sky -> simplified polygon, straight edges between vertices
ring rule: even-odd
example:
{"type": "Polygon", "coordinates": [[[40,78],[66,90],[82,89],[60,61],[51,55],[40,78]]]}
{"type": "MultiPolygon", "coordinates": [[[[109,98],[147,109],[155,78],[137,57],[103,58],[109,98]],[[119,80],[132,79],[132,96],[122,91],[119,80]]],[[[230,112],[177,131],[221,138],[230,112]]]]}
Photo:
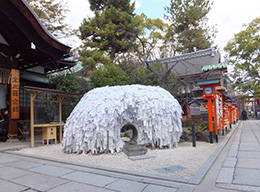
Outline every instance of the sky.
{"type": "MultiPolygon", "coordinates": [[[[244,29],[242,25],[250,22],[257,17],[260,17],[259,6],[260,8],[260,0],[215,0],[213,4],[212,8],[208,15],[208,26],[216,26],[218,31],[217,36],[214,42],[214,45],[217,45],[222,55],[225,55],[223,49],[229,40],[237,33],[244,29]]],[[[90,11],[89,6],[88,0],[68,0],[68,8],[70,11],[67,15],[67,22],[74,28],[78,28],[82,22],[83,18],[92,17],[94,14],[90,11]]],[[[135,0],[135,4],[136,8],[135,12],[136,14],[145,13],[148,17],[153,18],[159,18],[163,19],[165,14],[166,14],[165,7],[170,5],[170,0],[135,0]]],[[[79,45],[79,40],[78,42],[75,38],[75,42],[70,42],[70,46],[75,47],[79,45]]]]}

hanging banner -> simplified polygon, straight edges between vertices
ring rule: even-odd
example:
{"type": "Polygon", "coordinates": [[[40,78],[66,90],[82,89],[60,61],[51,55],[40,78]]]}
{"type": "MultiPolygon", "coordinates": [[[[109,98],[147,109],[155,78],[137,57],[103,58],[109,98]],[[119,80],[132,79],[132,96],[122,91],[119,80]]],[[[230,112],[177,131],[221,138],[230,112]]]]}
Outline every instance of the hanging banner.
{"type": "Polygon", "coordinates": [[[11,114],[11,119],[19,119],[20,110],[19,107],[19,81],[20,77],[19,74],[19,70],[13,69],[11,69],[11,108],[10,106],[11,114]]]}

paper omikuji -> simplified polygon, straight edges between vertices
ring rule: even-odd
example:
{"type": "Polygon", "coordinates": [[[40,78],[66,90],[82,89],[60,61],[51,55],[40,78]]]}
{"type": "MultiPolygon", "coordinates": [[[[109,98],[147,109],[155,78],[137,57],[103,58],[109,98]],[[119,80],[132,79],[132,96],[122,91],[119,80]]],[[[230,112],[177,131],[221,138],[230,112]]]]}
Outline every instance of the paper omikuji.
{"type": "Polygon", "coordinates": [[[183,112],[181,107],[177,100],[166,90],[157,86],[130,85],[118,86],[97,88],[87,92],[73,110],[68,118],[64,127],[64,132],[62,145],[64,152],[70,153],[74,152],[81,153],[85,153],[90,152],[94,154],[100,153],[107,151],[112,153],[121,151],[123,147],[124,143],[121,139],[121,130],[124,125],[131,124],[137,129],[138,135],[137,143],[143,145],[150,145],[157,148],[169,147],[170,148],[177,147],[182,131],[181,117],[183,112]]]}

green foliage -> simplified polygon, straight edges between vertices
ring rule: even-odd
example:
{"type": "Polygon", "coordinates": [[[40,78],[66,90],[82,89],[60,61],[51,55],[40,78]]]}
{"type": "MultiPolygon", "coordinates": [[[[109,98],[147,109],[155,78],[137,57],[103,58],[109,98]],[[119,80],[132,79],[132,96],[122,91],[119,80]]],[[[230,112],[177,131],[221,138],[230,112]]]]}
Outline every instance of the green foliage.
{"type": "Polygon", "coordinates": [[[210,10],[212,5],[209,0],[171,0],[170,6],[165,8],[168,14],[166,17],[171,23],[171,24],[165,37],[166,42],[169,41],[174,43],[174,47],[178,53],[182,53],[193,52],[195,47],[198,50],[209,48],[212,44],[215,37],[216,31],[214,28],[211,28],[206,25],[207,17],[206,17],[210,10]]]}
{"type": "MultiPolygon", "coordinates": [[[[195,131],[196,140],[199,141],[208,141],[209,138],[206,132],[205,132],[208,128],[208,122],[202,122],[202,121],[198,119],[194,119],[195,131]]],[[[187,120],[182,120],[183,132],[181,138],[186,141],[192,141],[192,120],[190,119],[185,119],[187,120]]]]}
{"type": "Polygon", "coordinates": [[[84,78],[74,75],[76,74],[70,73],[66,73],[68,74],[62,73],[61,73],[52,79],[51,88],[72,93],[76,93],[80,95],[76,97],[67,97],[64,99],[62,108],[63,114],[63,119],[66,119],[69,115],[75,106],[79,101],[82,95],[88,91],[89,89],[88,83],[84,78]]]}
{"type": "Polygon", "coordinates": [[[79,51],[80,57],[80,59],[84,68],[94,69],[98,63],[107,64],[112,62],[112,60],[108,57],[110,56],[105,56],[104,51],[92,50],[87,49],[83,49],[79,51]]]}
{"type": "Polygon", "coordinates": [[[260,73],[259,75],[260,69],[260,49],[259,51],[260,43],[260,18],[255,18],[250,24],[244,25],[245,29],[238,33],[234,35],[233,39],[229,41],[224,49],[228,54],[228,59],[233,63],[234,67],[234,72],[232,77],[234,80],[233,87],[238,90],[242,93],[248,95],[252,95],[256,98],[260,98],[260,73]]]}
{"type": "Polygon", "coordinates": [[[56,76],[56,77],[52,79],[52,83],[53,85],[56,89],[68,92],[71,92],[79,94],[84,94],[88,89],[88,85],[87,81],[83,78],[78,76],[73,73],[60,73],[60,74],[56,76]]]}
{"type": "Polygon", "coordinates": [[[56,37],[61,38],[65,37],[74,33],[72,29],[65,22],[65,15],[68,11],[67,6],[67,2],[65,1],[42,0],[41,0],[26,0],[40,19],[42,23],[46,28],[49,32],[50,32],[56,37]]]}
{"type": "Polygon", "coordinates": [[[167,71],[164,66],[160,63],[158,63],[151,65],[151,69],[150,71],[147,67],[141,66],[132,71],[132,73],[130,74],[132,81],[133,84],[139,84],[146,85],[159,86],[166,89],[167,90],[175,96],[176,96],[176,83],[178,78],[177,77],[174,73],[171,73],[167,74],[167,71]]]}
{"type": "Polygon", "coordinates": [[[182,120],[182,126],[185,127],[191,127],[192,124],[191,119],[185,119],[187,120],[182,120]]]}
{"type": "MultiPolygon", "coordinates": [[[[133,13],[134,9],[134,3],[130,4],[130,0],[110,0],[106,1],[98,0],[89,0],[91,6],[91,10],[95,12],[95,17],[85,19],[80,27],[80,37],[83,41],[85,45],[81,47],[81,59],[84,65],[88,65],[87,58],[83,58],[91,55],[86,52],[92,53],[98,51],[102,54],[104,58],[109,57],[113,60],[116,54],[127,51],[130,45],[127,41],[133,41],[135,37],[135,26],[133,21],[134,15],[133,13]]],[[[93,66],[93,62],[97,60],[94,58],[90,62],[93,66]]],[[[99,57],[100,59],[103,57],[99,57]]]]}
{"type": "Polygon", "coordinates": [[[141,15],[136,15],[135,20],[136,25],[138,29],[138,33],[136,35],[138,39],[139,40],[135,42],[134,47],[134,48],[137,53],[137,55],[142,62],[146,62],[143,60],[156,59],[152,57],[155,51],[154,49],[159,46],[158,44],[163,42],[164,38],[164,34],[165,34],[168,27],[167,23],[165,23],[160,19],[159,18],[155,19],[148,18],[143,12],[141,15]]]}
{"type": "Polygon", "coordinates": [[[106,86],[125,85],[130,83],[130,79],[126,74],[120,67],[113,63],[111,63],[109,64],[100,66],[93,70],[93,71],[90,76],[90,78],[91,82],[94,87],[101,87],[106,86]]]}

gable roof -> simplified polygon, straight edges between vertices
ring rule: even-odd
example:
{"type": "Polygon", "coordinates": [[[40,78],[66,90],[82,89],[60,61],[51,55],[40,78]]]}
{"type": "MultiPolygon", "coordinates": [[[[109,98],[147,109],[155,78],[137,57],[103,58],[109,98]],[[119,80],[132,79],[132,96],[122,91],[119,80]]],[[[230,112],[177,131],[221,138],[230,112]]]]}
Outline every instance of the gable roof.
{"type": "Polygon", "coordinates": [[[65,60],[69,53],[71,49],[70,47],[63,44],[56,40],[43,26],[34,12],[25,0],[0,0],[0,61],[7,61],[1,63],[8,63],[4,67],[8,68],[10,64],[15,60],[18,65],[18,69],[23,70],[34,67],[39,66],[44,66],[46,73],[71,67],[77,63],[71,62],[61,62],[61,60],[65,60]]]}
{"type": "Polygon", "coordinates": [[[184,76],[190,75],[201,74],[202,72],[202,67],[206,65],[215,64],[220,63],[221,59],[220,53],[217,50],[217,46],[211,48],[181,55],[176,56],[172,57],[164,58],[156,60],[148,61],[151,64],[158,62],[167,65],[168,69],[170,69],[176,73],[179,77],[184,76]]]}

